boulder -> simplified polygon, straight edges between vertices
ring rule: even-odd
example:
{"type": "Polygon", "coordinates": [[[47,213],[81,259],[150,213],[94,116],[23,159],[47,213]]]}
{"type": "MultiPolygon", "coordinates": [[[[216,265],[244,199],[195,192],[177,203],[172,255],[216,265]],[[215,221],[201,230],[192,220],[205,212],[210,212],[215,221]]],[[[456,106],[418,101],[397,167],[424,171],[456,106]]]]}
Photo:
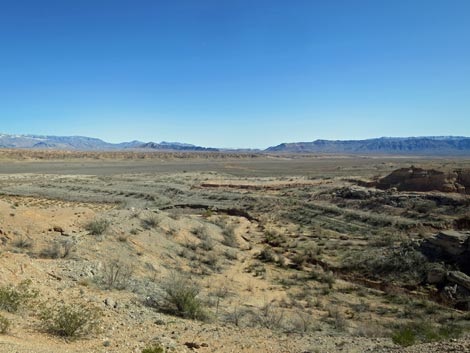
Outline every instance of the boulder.
{"type": "Polygon", "coordinates": [[[465,273],[458,271],[450,271],[447,275],[447,280],[452,283],[454,283],[468,290],[470,290],[470,276],[466,275],[465,273]]]}
{"type": "Polygon", "coordinates": [[[442,262],[450,265],[455,266],[463,272],[470,275],[470,231],[457,231],[449,230],[447,231],[442,231],[435,235],[424,240],[419,247],[420,251],[432,262],[442,262]]]}
{"type": "Polygon", "coordinates": [[[428,239],[429,245],[433,246],[445,255],[452,257],[459,256],[468,250],[468,240],[470,236],[469,232],[461,232],[450,230],[446,231],[442,231],[435,236],[428,239]]]}

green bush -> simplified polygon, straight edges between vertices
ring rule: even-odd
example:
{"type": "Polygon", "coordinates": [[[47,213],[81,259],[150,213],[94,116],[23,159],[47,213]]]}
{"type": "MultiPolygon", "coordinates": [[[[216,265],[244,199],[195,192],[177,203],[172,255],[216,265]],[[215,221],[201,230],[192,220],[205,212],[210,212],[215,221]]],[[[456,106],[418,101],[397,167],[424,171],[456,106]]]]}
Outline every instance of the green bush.
{"type": "Polygon", "coordinates": [[[408,346],[419,343],[424,343],[449,339],[459,337],[462,333],[462,329],[456,326],[450,325],[434,326],[426,322],[415,322],[399,328],[393,331],[391,338],[392,338],[393,342],[402,346],[408,346]]]}
{"type": "Polygon", "coordinates": [[[90,234],[95,235],[100,235],[104,234],[109,227],[111,223],[107,220],[103,219],[95,219],[88,222],[85,226],[85,228],[90,234]]]}
{"type": "Polygon", "coordinates": [[[394,331],[391,337],[394,343],[405,347],[410,346],[416,343],[416,334],[413,329],[409,327],[405,327],[394,331]]]}
{"type": "Polygon", "coordinates": [[[198,297],[200,290],[199,286],[189,279],[181,276],[177,276],[170,279],[163,285],[164,295],[164,302],[165,304],[163,309],[173,314],[181,317],[190,319],[203,320],[207,319],[207,313],[205,312],[203,302],[198,297]]]}
{"type": "Polygon", "coordinates": [[[62,337],[71,338],[88,335],[96,331],[98,327],[100,313],[97,308],[87,306],[83,304],[68,305],[66,304],[60,304],[44,308],[40,314],[40,318],[44,329],[51,334],[62,337]]]}
{"type": "Polygon", "coordinates": [[[11,285],[0,287],[0,309],[9,312],[17,312],[20,308],[30,306],[30,301],[38,296],[38,291],[31,288],[31,281],[27,280],[22,282],[16,286],[11,285]]]}
{"type": "Polygon", "coordinates": [[[152,346],[144,348],[142,351],[142,353],[164,353],[167,351],[160,345],[152,345],[152,346]]]}
{"type": "Polygon", "coordinates": [[[4,316],[0,315],[0,334],[4,334],[8,332],[10,327],[10,321],[6,318],[4,316]]]}

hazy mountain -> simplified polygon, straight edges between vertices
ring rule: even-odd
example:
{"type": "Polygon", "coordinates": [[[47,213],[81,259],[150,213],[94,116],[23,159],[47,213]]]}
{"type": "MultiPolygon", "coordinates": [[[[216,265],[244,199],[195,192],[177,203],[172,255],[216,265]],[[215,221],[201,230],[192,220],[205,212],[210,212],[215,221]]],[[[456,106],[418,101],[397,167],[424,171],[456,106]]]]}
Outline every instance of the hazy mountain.
{"type": "Polygon", "coordinates": [[[216,149],[201,147],[183,143],[173,142],[166,142],[158,143],[150,142],[146,143],[136,140],[128,142],[118,143],[109,143],[97,138],[93,138],[81,136],[53,136],[31,135],[16,135],[0,134],[0,148],[46,149],[69,150],[93,150],[97,151],[104,150],[146,149],[157,150],[195,151],[216,151],[216,149]]]}
{"type": "MultiPolygon", "coordinates": [[[[386,137],[363,140],[317,140],[310,142],[286,143],[267,148],[264,152],[289,153],[327,153],[366,154],[453,155],[470,155],[470,137],[434,136],[429,137],[414,137],[400,138],[386,137]]],[[[185,143],[164,141],[159,143],[151,142],[134,141],[118,143],[110,143],[100,139],[81,136],[53,136],[31,135],[18,135],[0,134],[0,148],[48,149],[101,151],[102,150],[127,150],[172,151],[234,151],[230,149],[222,149],[203,147],[185,143]]],[[[235,151],[257,152],[258,150],[240,149],[235,151]]]]}
{"type": "Polygon", "coordinates": [[[470,155],[470,137],[437,136],[425,137],[390,138],[386,137],[363,140],[316,140],[312,142],[285,143],[265,149],[266,152],[307,153],[311,152],[316,153],[341,153],[364,154],[405,154],[436,155],[470,155]]]}
{"type": "Polygon", "coordinates": [[[183,151],[219,151],[215,148],[209,148],[197,146],[189,144],[180,143],[174,142],[163,142],[159,143],[149,142],[136,147],[143,149],[160,150],[164,150],[183,151]]]}

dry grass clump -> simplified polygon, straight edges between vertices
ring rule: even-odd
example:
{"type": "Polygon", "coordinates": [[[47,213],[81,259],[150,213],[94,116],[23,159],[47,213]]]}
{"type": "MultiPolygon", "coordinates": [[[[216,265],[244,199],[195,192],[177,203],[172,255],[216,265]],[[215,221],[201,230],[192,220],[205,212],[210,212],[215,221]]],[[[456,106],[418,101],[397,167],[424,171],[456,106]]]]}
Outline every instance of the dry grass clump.
{"type": "Polygon", "coordinates": [[[72,254],[75,249],[74,244],[70,241],[62,241],[60,242],[54,242],[50,244],[46,247],[41,250],[39,254],[39,258],[52,259],[67,258],[72,254]]]}
{"type": "Polygon", "coordinates": [[[26,237],[20,236],[13,241],[13,246],[20,249],[30,249],[33,247],[34,243],[32,240],[26,237]]]}
{"type": "Polygon", "coordinates": [[[157,217],[153,216],[150,216],[141,220],[141,224],[144,229],[148,230],[157,228],[159,224],[159,221],[157,217]]]}
{"type": "Polygon", "coordinates": [[[104,219],[94,219],[90,221],[85,225],[85,230],[86,230],[92,235],[97,235],[95,236],[103,235],[109,227],[110,226],[110,222],[108,220],[104,219]]]}
{"type": "Polygon", "coordinates": [[[99,280],[105,289],[115,289],[122,290],[127,288],[132,280],[132,276],[134,269],[132,265],[120,260],[114,259],[109,261],[104,264],[101,276],[99,280]]]}
{"type": "Polygon", "coordinates": [[[225,228],[222,233],[223,237],[222,244],[229,247],[238,247],[238,243],[236,238],[235,229],[235,228],[231,226],[225,228]]]}

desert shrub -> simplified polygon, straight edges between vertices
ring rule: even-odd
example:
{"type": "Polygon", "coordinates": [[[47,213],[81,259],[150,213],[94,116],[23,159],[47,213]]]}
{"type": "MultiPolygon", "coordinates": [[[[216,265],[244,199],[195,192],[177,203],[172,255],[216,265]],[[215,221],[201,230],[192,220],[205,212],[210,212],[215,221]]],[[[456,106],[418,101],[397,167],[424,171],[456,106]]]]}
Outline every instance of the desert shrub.
{"type": "Polygon", "coordinates": [[[323,272],[317,273],[316,277],[317,281],[322,282],[327,284],[329,289],[332,289],[334,284],[337,281],[333,272],[329,271],[330,272],[323,272]]]}
{"type": "Polygon", "coordinates": [[[57,259],[61,257],[61,250],[59,244],[55,242],[56,243],[51,244],[48,246],[42,249],[40,253],[39,252],[39,257],[49,259],[57,259]]]}
{"type": "Polygon", "coordinates": [[[462,329],[456,326],[449,325],[435,326],[427,322],[421,321],[411,323],[405,326],[400,327],[392,332],[392,337],[393,342],[402,346],[409,346],[414,344],[445,340],[447,339],[459,337],[462,333],[462,329]]]}
{"type": "Polygon", "coordinates": [[[209,208],[203,212],[202,217],[207,218],[211,217],[213,214],[213,210],[209,208]]]}
{"type": "Polygon", "coordinates": [[[418,200],[420,201],[416,201],[413,206],[413,209],[420,213],[428,213],[435,209],[436,208],[436,204],[434,201],[430,200],[418,200]]]}
{"type": "Polygon", "coordinates": [[[207,316],[202,300],[198,297],[200,293],[200,288],[196,283],[185,277],[178,275],[167,280],[163,285],[164,294],[163,298],[164,304],[162,309],[174,315],[189,319],[206,320],[207,316]]]}
{"type": "Polygon", "coordinates": [[[312,327],[313,325],[313,321],[311,315],[306,312],[301,310],[297,310],[296,312],[296,316],[292,319],[291,318],[292,322],[293,328],[295,332],[305,333],[309,331],[312,327]]]}
{"type": "Polygon", "coordinates": [[[217,255],[213,253],[208,253],[207,255],[202,258],[201,257],[201,262],[207,265],[212,269],[218,271],[222,268],[221,267],[219,264],[219,259],[217,255]]]}
{"type": "Polygon", "coordinates": [[[39,257],[52,259],[65,258],[69,256],[74,250],[74,244],[70,241],[64,241],[60,242],[55,242],[44,248],[40,251],[39,256],[39,257]]]}
{"type": "Polygon", "coordinates": [[[357,252],[352,253],[343,259],[343,268],[360,272],[370,277],[391,280],[397,280],[406,283],[414,284],[419,283],[425,279],[427,264],[426,258],[420,252],[416,250],[412,244],[404,244],[400,246],[387,249],[376,249],[366,252],[359,253],[357,252]]]}
{"type": "Polygon", "coordinates": [[[107,289],[116,289],[121,290],[127,288],[132,278],[133,270],[133,266],[125,262],[120,260],[115,259],[107,262],[103,265],[103,270],[100,279],[102,285],[107,289]]]}
{"type": "Polygon", "coordinates": [[[267,303],[260,308],[255,318],[256,322],[261,326],[273,330],[282,328],[282,326],[284,319],[284,310],[280,308],[275,306],[271,303],[267,303]]]}
{"type": "Polygon", "coordinates": [[[315,262],[319,257],[321,253],[321,248],[314,246],[310,246],[295,254],[291,259],[292,262],[295,268],[300,269],[301,269],[308,263],[315,263],[315,262]]]}
{"type": "Polygon", "coordinates": [[[0,287],[0,309],[9,312],[17,312],[21,308],[27,307],[31,304],[30,301],[38,297],[38,291],[31,288],[31,281],[27,280],[22,282],[16,286],[11,286],[11,285],[0,287]]]}
{"type": "Polygon", "coordinates": [[[416,343],[416,333],[409,327],[405,327],[398,330],[394,331],[391,337],[394,343],[403,346],[410,346],[416,343]]]}
{"type": "Polygon", "coordinates": [[[208,251],[209,251],[213,250],[215,245],[213,240],[210,238],[208,238],[204,240],[200,243],[200,246],[203,250],[208,251]]]}
{"type": "Polygon", "coordinates": [[[238,254],[233,250],[229,249],[224,252],[225,257],[230,260],[237,260],[238,258],[238,254]]]}
{"type": "Polygon", "coordinates": [[[34,244],[32,240],[21,236],[13,241],[13,246],[20,249],[28,249],[32,248],[34,244]]]}
{"type": "Polygon", "coordinates": [[[275,247],[279,247],[280,246],[284,243],[286,242],[286,237],[274,231],[270,230],[265,232],[265,242],[271,246],[275,247]]]}
{"type": "Polygon", "coordinates": [[[4,334],[8,332],[10,328],[11,325],[10,320],[1,315],[0,316],[0,334],[4,334]]]}
{"type": "Polygon", "coordinates": [[[160,345],[153,345],[148,347],[147,347],[142,350],[141,353],[165,353],[166,351],[167,350],[160,345]]]}
{"type": "Polygon", "coordinates": [[[85,230],[87,230],[90,234],[95,235],[100,235],[104,234],[109,227],[111,223],[107,220],[103,219],[94,219],[90,221],[85,225],[85,230]]]}
{"type": "Polygon", "coordinates": [[[333,307],[328,309],[328,316],[333,319],[333,324],[334,328],[341,331],[345,330],[347,326],[347,322],[342,312],[337,309],[333,307]]]}
{"type": "Polygon", "coordinates": [[[198,238],[204,241],[205,240],[208,238],[208,235],[205,227],[203,226],[200,226],[196,227],[191,231],[193,235],[194,235],[198,238]]]}
{"type": "Polygon", "coordinates": [[[299,253],[296,253],[293,257],[292,255],[291,261],[293,265],[295,268],[300,270],[301,269],[305,266],[306,262],[306,260],[303,254],[299,253]]]}
{"type": "Polygon", "coordinates": [[[141,220],[141,224],[143,228],[148,230],[151,229],[158,227],[159,223],[158,218],[154,216],[150,216],[141,220]]]}
{"type": "Polygon", "coordinates": [[[275,262],[276,260],[276,256],[274,252],[271,248],[267,247],[266,247],[262,249],[262,250],[257,256],[258,259],[264,262],[275,262]]]}
{"type": "Polygon", "coordinates": [[[229,312],[225,315],[224,320],[238,327],[240,327],[242,323],[243,318],[248,315],[249,312],[245,309],[241,309],[239,306],[235,306],[232,311],[229,312]]]}
{"type": "Polygon", "coordinates": [[[222,233],[223,237],[222,244],[229,247],[238,247],[238,243],[237,241],[234,227],[226,227],[223,231],[222,233]]]}
{"type": "Polygon", "coordinates": [[[93,307],[87,306],[83,304],[76,304],[72,305],[64,304],[57,304],[53,306],[43,308],[40,314],[40,319],[44,330],[54,335],[62,337],[71,338],[88,335],[94,333],[98,328],[100,314],[98,309],[93,307]]]}

